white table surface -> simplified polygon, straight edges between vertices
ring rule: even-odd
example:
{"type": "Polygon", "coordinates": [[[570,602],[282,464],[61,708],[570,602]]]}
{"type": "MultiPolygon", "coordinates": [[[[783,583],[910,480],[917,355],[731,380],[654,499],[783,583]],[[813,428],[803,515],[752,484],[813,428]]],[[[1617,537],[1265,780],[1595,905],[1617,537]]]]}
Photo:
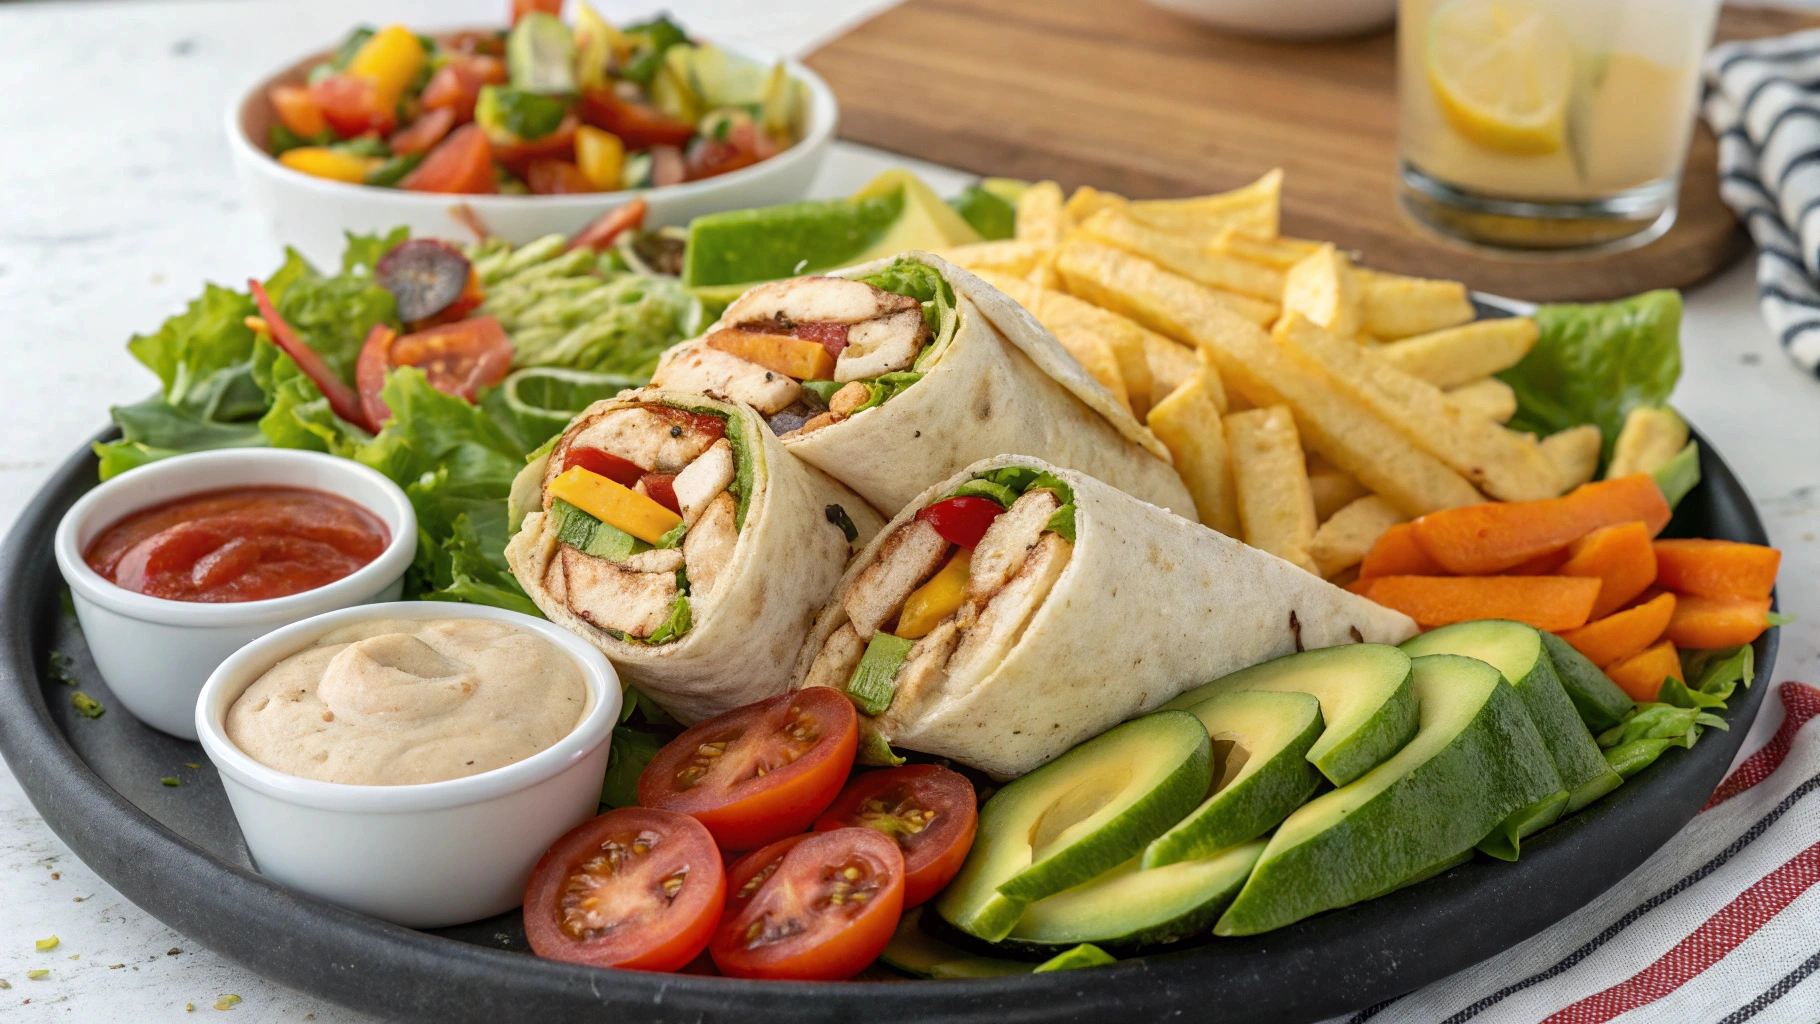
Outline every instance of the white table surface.
{"type": "MultiPolygon", "coordinates": [[[[106,406],[141,399],[156,382],[122,347],[131,333],[149,331],[199,292],[203,279],[232,284],[272,270],[280,251],[232,179],[220,127],[226,100],[265,70],[336,38],[358,20],[437,25],[496,21],[506,0],[305,0],[240,2],[158,1],[0,4],[0,32],[10,56],[0,63],[0,253],[0,529],[9,524],[51,471],[104,422],[106,406]]],[[[8,771],[0,766],[0,986],[0,1020],[157,1021],[206,1012],[226,992],[242,997],[230,1012],[261,1021],[355,1022],[372,1019],[264,980],[160,924],[95,876],[49,830],[8,771]],[[62,942],[54,951],[37,952],[32,941],[56,934],[62,942]],[[25,972],[41,968],[50,975],[29,981],[25,972]]],[[[1742,264],[1689,293],[1683,335],[1685,371],[1674,402],[1722,451],[1759,505],[1774,542],[1785,551],[1781,605],[1804,620],[1785,630],[1775,681],[1812,676],[1820,646],[1820,473],[1820,384],[1788,363],[1758,318],[1750,268],[1742,264]]],[[[802,54],[890,0],[795,0],[770,4],[725,0],[671,0],[665,5],[693,30],[802,54]]],[[[843,144],[814,187],[818,195],[846,194],[883,167],[911,163],[944,195],[968,176],[843,144]]],[[[604,0],[602,12],[619,21],[651,9],[637,0],[604,0]]],[[[1745,748],[1752,749],[1777,723],[1766,712],[1745,748]]]]}

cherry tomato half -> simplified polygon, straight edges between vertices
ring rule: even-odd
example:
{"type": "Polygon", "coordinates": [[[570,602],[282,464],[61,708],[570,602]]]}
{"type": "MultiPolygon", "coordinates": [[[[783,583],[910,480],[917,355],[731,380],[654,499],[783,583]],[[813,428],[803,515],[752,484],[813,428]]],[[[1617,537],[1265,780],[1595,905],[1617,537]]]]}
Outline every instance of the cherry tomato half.
{"type": "Polygon", "coordinates": [[[406,155],[416,153],[427,152],[445,137],[455,125],[456,115],[452,108],[427,108],[424,113],[408,126],[394,133],[389,142],[394,153],[406,155]]]}
{"type": "Polygon", "coordinates": [[[696,126],[672,118],[653,107],[621,98],[609,88],[590,90],[581,97],[580,114],[584,122],[619,136],[628,151],[642,150],[656,145],[685,146],[696,133],[696,126]]]}
{"type": "Polygon", "coordinates": [[[563,469],[578,467],[615,481],[628,488],[634,486],[645,473],[643,469],[629,460],[600,449],[584,448],[570,448],[565,455],[563,469]]]}
{"type": "Polygon", "coordinates": [[[850,770],[857,746],[857,716],[850,700],[840,691],[820,686],[750,704],[695,725],[658,751],[642,772],[637,787],[639,804],[691,814],[704,823],[724,849],[750,850],[804,829],[835,799],[850,770]]]}
{"type": "Polygon", "coordinates": [[[535,139],[515,141],[493,147],[493,157],[515,175],[522,178],[527,177],[532,163],[544,160],[558,160],[572,162],[575,154],[574,141],[578,121],[571,112],[550,134],[535,139]]]}
{"type": "Polygon", "coordinates": [[[419,99],[426,109],[448,108],[454,112],[457,123],[464,124],[473,120],[479,92],[485,84],[504,84],[508,79],[507,69],[503,61],[491,56],[455,56],[431,75],[419,99]]]}
{"type": "Polygon", "coordinates": [[[391,132],[396,120],[396,112],[383,107],[375,82],[344,73],[335,73],[309,86],[311,96],[327,124],[341,138],[352,138],[371,132],[383,135],[391,132]]]}
{"type": "Polygon", "coordinates": [[[973,843],[978,823],[977,800],[973,785],[961,774],[937,765],[917,764],[857,774],[813,827],[819,832],[854,826],[875,829],[896,841],[905,860],[905,908],[917,906],[934,896],[958,873],[973,843]]]}
{"type": "Polygon", "coordinates": [[[492,149],[483,130],[477,124],[468,124],[456,129],[430,151],[422,163],[400,182],[400,187],[409,190],[453,194],[486,194],[498,191],[492,161],[492,149]]]}
{"type": "Polygon", "coordinates": [[[449,323],[399,337],[383,325],[375,325],[364,344],[356,362],[356,380],[361,404],[375,430],[391,417],[382,395],[387,372],[394,367],[413,366],[423,370],[430,385],[438,390],[474,402],[480,389],[498,384],[507,373],[514,348],[495,317],[479,317],[449,323]]]}
{"type": "Polygon", "coordinates": [[[537,862],[526,890],[523,912],[526,937],[537,956],[574,963],[652,971],[677,971],[699,955],[711,937],[724,906],[726,881],[722,859],[708,831],[689,816],[656,809],[622,807],[585,822],[559,839],[537,862]]]}
{"type": "Polygon", "coordinates": [[[853,976],[870,964],[889,942],[903,912],[904,862],[897,845],[880,832],[867,828],[846,828],[787,839],[740,861],[729,875],[726,911],[708,947],[715,964],[725,973],[734,977],[806,980],[839,980],[853,976]]]}
{"type": "Polygon", "coordinates": [[[925,507],[917,513],[916,518],[930,523],[943,538],[964,548],[973,549],[998,515],[1005,511],[997,502],[983,497],[967,495],[948,498],[925,507]]]}
{"type": "Polygon", "coordinates": [[[585,246],[597,252],[603,252],[610,247],[622,232],[638,227],[642,222],[649,206],[642,197],[607,211],[591,222],[572,238],[567,248],[572,249],[585,246]]]}
{"type": "Polygon", "coordinates": [[[537,159],[530,162],[526,168],[525,179],[532,194],[549,195],[591,193],[597,190],[574,162],[560,159],[537,159]]]}

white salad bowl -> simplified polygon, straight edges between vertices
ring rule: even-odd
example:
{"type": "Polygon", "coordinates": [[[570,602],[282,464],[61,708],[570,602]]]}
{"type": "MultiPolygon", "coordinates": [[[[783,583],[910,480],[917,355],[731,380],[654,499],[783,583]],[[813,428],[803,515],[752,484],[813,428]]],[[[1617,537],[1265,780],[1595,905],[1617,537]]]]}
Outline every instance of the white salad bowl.
{"type": "Polygon", "coordinates": [[[1394,20],[1398,0],[1149,0],[1152,4],[1199,20],[1215,28],[1241,34],[1284,39],[1316,39],[1362,34],[1388,26],[1394,20]]]}
{"type": "MultiPolygon", "coordinates": [[[[703,180],[653,188],[567,195],[456,195],[413,192],[325,180],[286,168],[264,148],[275,115],[266,94],[272,85],[302,82],[310,68],[328,56],[321,51],[260,82],[231,101],[225,113],[225,127],[235,171],[255,204],[264,211],[279,242],[296,248],[318,266],[338,266],[347,233],[382,233],[403,225],[415,236],[467,241],[474,235],[460,209],[464,207],[492,234],[518,245],[550,233],[572,234],[607,211],[641,197],[648,203],[647,226],[680,225],[702,214],[782,203],[802,198],[825,157],[838,121],[838,103],[825,81],[798,61],[784,60],[787,73],[807,88],[802,136],[793,146],[758,164],[703,180]]],[[[780,59],[777,54],[755,47],[715,42],[731,54],[767,64],[780,59]]]]}
{"type": "Polygon", "coordinates": [[[249,448],[199,452],[163,459],[103,482],[76,502],[60,521],[53,548],[95,665],[118,702],[147,725],[182,738],[196,740],[194,705],[205,680],[226,657],[251,640],[277,628],[328,611],[371,602],[397,600],[417,548],[417,520],[408,498],[396,484],[368,466],[320,453],[287,449],[249,448]],[[174,500],[215,490],[253,486],[312,488],[352,501],[381,519],[391,538],[379,557],[345,577],[314,589],[274,599],[229,603],[186,602],[153,597],[122,589],[90,568],[82,554],[103,531],[133,513],[174,500]]]}
{"type": "Polygon", "coordinates": [[[349,608],[297,622],[254,641],[232,655],[212,674],[195,704],[194,721],[206,753],[217,769],[257,870],[274,881],[355,911],[410,927],[437,927],[483,919],[520,905],[533,866],[555,840],[595,813],[622,697],[616,672],[598,650],[550,622],[519,613],[479,605],[413,601],[349,608]],[[258,763],[229,740],[224,721],[233,702],[268,669],[335,629],[376,618],[477,619],[510,624],[554,643],[582,669],[589,701],[577,726],[556,744],[516,763],[472,776],[433,783],[389,786],[332,783],[296,777],[258,763]]]}

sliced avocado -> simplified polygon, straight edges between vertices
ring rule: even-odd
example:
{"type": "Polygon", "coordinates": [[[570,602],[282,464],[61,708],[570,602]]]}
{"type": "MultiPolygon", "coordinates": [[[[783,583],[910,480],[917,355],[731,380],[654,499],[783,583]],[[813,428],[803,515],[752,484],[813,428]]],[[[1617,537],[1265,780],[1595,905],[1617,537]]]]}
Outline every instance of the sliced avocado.
{"type": "Polygon", "coordinates": [[[1556,675],[1539,631],[1527,624],[1506,620],[1483,620],[1445,626],[1413,638],[1400,646],[1413,657],[1432,654],[1455,654],[1481,659],[1499,670],[1516,689],[1544,741],[1569,797],[1560,813],[1572,813],[1618,786],[1623,780],[1611,768],[1556,675]]]}
{"type": "Polygon", "coordinates": [[[506,45],[506,59],[509,81],[514,88],[540,93],[572,93],[576,90],[574,37],[570,30],[558,17],[540,12],[534,12],[521,17],[508,34],[506,45]]]}
{"type": "Polygon", "coordinates": [[[1325,730],[1306,756],[1334,785],[1346,785],[1389,758],[1417,732],[1418,712],[1410,680],[1409,656],[1391,646],[1356,644],[1287,655],[1221,678],[1184,693],[1166,704],[1165,708],[1188,709],[1218,694],[1251,690],[1310,693],[1319,699],[1325,730]]]}
{"type": "Polygon", "coordinates": [[[1160,711],[1117,726],[999,789],[981,809],[976,841],[960,873],[933,904],[944,919],[965,932],[994,942],[1007,937],[1029,904],[1089,880],[1132,857],[1202,800],[1211,782],[1210,739],[1197,717],[1182,711],[1160,711]]]}
{"type": "Polygon", "coordinates": [[[946,202],[986,240],[1001,240],[1013,238],[1015,232],[1016,210],[1012,203],[976,185],[968,187],[946,202]]]}
{"type": "Polygon", "coordinates": [[[1137,857],[1085,883],[1029,905],[1005,941],[1013,946],[1055,946],[1086,942],[1128,947],[1174,942],[1207,931],[1244,884],[1267,841],[1258,839],[1196,859],[1186,859],[1155,868],[1142,868],[1137,857]]]}
{"type": "Polygon", "coordinates": [[[878,958],[892,968],[914,977],[933,978],[990,977],[1031,973],[1034,965],[1015,961],[978,956],[952,946],[925,932],[919,925],[924,907],[916,907],[905,911],[891,940],[878,958]]]}
{"type": "Polygon", "coordinates": [[[1190,708],[1210,733],[1219,767],[1213,794],[1179,823],[1147,846],[1141,858],[1145,869],[1208,856],[1265,834],[1306,801],[1324,779],[1305,756],[1324,730],[1319,700],[1311,694],[1295,692],[1244,691],[1216,696],[1190,708]]]}
{"type": "Polygon", "coordinates": [[[860,662],[855,668],[847,684],[846,693],[862,713],[874,716],[882,714],[889,708],[895,693],[896,676],[914,642],[879,630],[870,640],[860,662]]]}
{"type": "Polygon", "coordinates": [[[1269,931],[1327,909],[1345,906],[1381,892],[1468,850],[1513,812],[1561,788],[1547,751],[1519,696],[1496,669],[1479,660],[1452,655],[1434,655],[1412,659],[1412,681],[1420,709],[1420,731],[1396,755],[1352,783],[1316,798],[1289,816],[1272,837],[1246,885],[1213,928],[1217,935],[1246,935],[1269,931]]]}
{"type": "Polygon", "coordinates": [[[1063,952],[1035,967],[1031,973],[1042,973],[1105,965],[1117,962],[1115,958],[1093,944],[1083,943],[1063,952]]]}
{"type": "Polygon", "coordinates": [[[634,553],[651,550],[653,546],[615,527],[560,499],[554,499],[549,512],[555,517],[558,540],[586,554],[620,563],[634,553]]]}
{"type": "Polygon", "coordinates": [[[1410,886],[1437,876],[1456,866],[1469,862],[1473,856],[1473,851],[1469,850],[1448,858],[1390,886],[1381,892],[1374,893],[1365,899],[1373,899],[1410,886]]]}
{"type": "Polygon", "coordinates": [[[1635,705],[1634,701],[1603,672],[1569,643],[1553,633],[1542,632],[1541,637],[1559,681],[1589,730],[1595,735],[1618,725],[1635,705]]]}
{"type": "Polygon", "coordinates": [[[913,173],[903,168],[895,168],[881,173],[854,194],[854,200],[900,192],[905,196],[904,214],[886,236],[875,243],[864,258],[868,259],[894,255],[913,249],[943,248],[980,242],[982,235],[913,173]]]}

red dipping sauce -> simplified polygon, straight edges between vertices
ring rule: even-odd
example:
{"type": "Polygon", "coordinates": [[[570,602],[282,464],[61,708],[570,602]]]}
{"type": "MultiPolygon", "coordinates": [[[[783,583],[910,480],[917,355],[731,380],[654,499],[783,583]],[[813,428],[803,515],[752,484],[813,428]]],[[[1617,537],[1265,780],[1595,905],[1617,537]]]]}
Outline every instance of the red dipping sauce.
{"type": "Polygon", "coordinates": [[[248,487],[200,493],[136,512],[109,526],[83,553],[86,564],[122,589],[169,600],[216,603],[255,601],[281,597],[315,589],[347,576],[377,558],[391,542],[388,528],[374,513],[346,499],[310,488],[248,487]]]}

